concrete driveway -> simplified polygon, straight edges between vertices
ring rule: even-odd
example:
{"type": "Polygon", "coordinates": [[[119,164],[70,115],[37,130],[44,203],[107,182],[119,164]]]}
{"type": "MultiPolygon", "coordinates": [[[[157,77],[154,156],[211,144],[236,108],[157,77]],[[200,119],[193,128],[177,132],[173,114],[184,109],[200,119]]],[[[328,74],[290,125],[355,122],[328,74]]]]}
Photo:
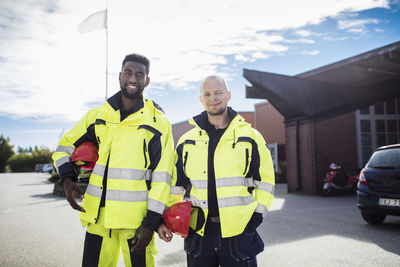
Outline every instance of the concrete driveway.
{"type": "MultiPolygon", "coordinates": [[[[357,208],[355,196],[345,196],[325,197],[286,193],[286,185],[277,185],[276,197],[272,209],[258,230],[266,246],[264,252],[258,256],[259,266],[394,266],[400,266],[400,217],[388,217],[383,225],[377,226],[368,225],[363,221],[357,208]]],[[[64,198],[52,195],[53,184],[47,182],[48,174],[36,173],[16,173],[14,174],[0,174],[0,266],[81,266],[82,249],[85,230],[81,226],[76,211],[72,210],[64,198]]],[[[175,235],[173,241],[169,244],[157,239],[158,253],[155,266],[186,266],[186,259],[183,250],[183,239],[175,235]]],[[[125,266],[121,260],[117,266],[125,266]]]]}

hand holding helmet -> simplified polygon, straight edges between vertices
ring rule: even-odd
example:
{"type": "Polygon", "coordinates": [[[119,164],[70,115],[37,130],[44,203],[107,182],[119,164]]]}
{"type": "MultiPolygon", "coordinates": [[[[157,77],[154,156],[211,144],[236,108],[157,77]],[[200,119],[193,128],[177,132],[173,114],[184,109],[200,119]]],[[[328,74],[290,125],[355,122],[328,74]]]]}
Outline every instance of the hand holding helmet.
{"type": "MultiPolygon", "coordinates": [[[[98,159],[98,148],[93,143],[89,142],[84,142],[76,147],[74,151],[71,156],[70,161],[76,167],[78,171],[78,176],[81,178],[85,178],[88,180],[91,173],[94,168],[95,164],[98,159]],[[82,177],[81,173],[85,173],[84,177],[82,177]]],[[[77,195],[83,199],[83,195],[82,192],[78,185],[73,181],[72,177],[67,177],[63,179],[64,190],[66,197],[69,203],[73,209],[83,212],[86,212],[84,208],[78,204],[75,200],[75,196],[77,195]]]]}
{"type": "Polygon", "coordinates": [[[85,182],[88,182],[90,175],[93,170],[98,159],[98,149],[96,145],[91,142],[84,142],[78,146],[74,151],[71,157],[70,162],[74,164],[77,169],[78,175],[80,179],[85,182]]]}
{"type": "Polygon", "coordinates": [[[191,201],[183,201],[185,202],[180,202],[173,205],[166,210],[164,214],[164,220],[165,224],[172,232],[177,234],[184,238],[188,236],[190,222],[191,210],[191,201]]]}

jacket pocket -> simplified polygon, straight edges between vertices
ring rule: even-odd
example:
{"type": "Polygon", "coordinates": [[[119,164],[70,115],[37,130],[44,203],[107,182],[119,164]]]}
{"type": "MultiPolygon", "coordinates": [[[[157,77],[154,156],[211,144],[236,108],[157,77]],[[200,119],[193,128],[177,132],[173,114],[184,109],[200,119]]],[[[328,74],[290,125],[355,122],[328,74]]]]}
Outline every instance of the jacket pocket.
{"type": "Polygon", "coordinates": [[[202,241],[202,237],[199,235],[195,233],[191,235],[184,239],[184,249],[186,252],[194,257],[198,257],[201,253],[202,241]]]}
{"type": "Polygon", "coordinates": [[[232,238],[232,248],[231,253],[233,253],[232,257],[242,260],[247,260],[250,258],[255,256],[260,253],[264,250],[264,244],[261,238],[257,232],[258,231],[246,231],[241,234],[232,238]]]}

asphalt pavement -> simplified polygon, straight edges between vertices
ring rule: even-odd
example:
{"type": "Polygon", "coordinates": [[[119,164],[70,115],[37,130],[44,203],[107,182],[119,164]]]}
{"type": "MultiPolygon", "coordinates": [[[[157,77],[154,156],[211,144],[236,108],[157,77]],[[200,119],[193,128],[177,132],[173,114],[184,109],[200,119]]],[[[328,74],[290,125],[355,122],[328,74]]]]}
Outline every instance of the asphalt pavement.
{"type": "MultiPolygon", "coordinates": [[[[356,205],[356,195],[345,195],[328,197],[286,193],[286,184],[278,184],[276,188],[276,196],[271,210],[258,230],[265,244],[265,250],[258,257],[259,267],[268,266],[377,266],[400,266],[400,217],[388,216],[383,225],[371,226],[364,222],[356,205]]],[[[52,195],[53,184],[47,182],[48,174],[40,173],[13,173],[11,174],[0,174],[0,266],[81,266],[83,243],[85,230],[81,227],[77,212],[71,209],[65,198],[52,195]]],[[[157,239],[158,254],[156,258],[156,266],[169,266],[176,267],[186,266],[186,258],[183,249],[183,239],[175,235],[171,244],[157,239]]],[[[117,266],[125,266],[121,259],[117,266]]]]}

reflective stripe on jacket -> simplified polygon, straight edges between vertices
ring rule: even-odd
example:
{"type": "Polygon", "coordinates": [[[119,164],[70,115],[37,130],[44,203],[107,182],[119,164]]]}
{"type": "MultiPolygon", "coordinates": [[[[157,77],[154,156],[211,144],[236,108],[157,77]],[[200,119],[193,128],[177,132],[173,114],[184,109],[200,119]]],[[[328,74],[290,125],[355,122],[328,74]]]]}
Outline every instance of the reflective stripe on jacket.
{"type": "Polygon", "coordinates": [[[53,155],[55,165],[61,177],[69,177],[71,166],[69,159],[75,147],[85,140],[89,140],[97,143],[99,147],[99,158],[91,175],[82,205],[87,213],[79,213],[83,225],[96,222],[103,188],[103,179],[107,170],[107,181],[105,205],[105,228],[124,228],[135,229],[139,226],[149,210],[162,215],[166,207],[170,188],[172,170],[173,150],[173,144],[171,126],[164,114],[155,107],[152,101],[142,100],[142,107],[120,122],[120,110],[109,101],[121,96],[117,93],[100,107],[90,110],[86,115],[76,126],[63,136],[56,151],[53,155]]]}
{"type": "MultiPolygon", "coordinates": [[[[214,167],[216,183],[216,189],[221,227],[222,237],[231,237],[242,233],[254,212],[258,212],[264,215],[270,207],[274,196],[275,182],[273,165],[270,153],[261,134],[244,121],[243,117],[236,115],[222,136],[216,148],[214,156],[214,167]]],[[[193,205],[202,208],[207,222],[208,207],[207,178],[208,146],[209,138],[205,130],[200,127],[192,118],[189,122],[196,126],[181,137],[177,145],[175,156],[175,166],[170,195],[170,205],[182,199],[186,188],[190,187],[190,199],[193,205]]],[[[197,233],[204,236],[204,225],[197,233]]],[[[196,224],[191,217],[191,226],[196,224]]]]}

